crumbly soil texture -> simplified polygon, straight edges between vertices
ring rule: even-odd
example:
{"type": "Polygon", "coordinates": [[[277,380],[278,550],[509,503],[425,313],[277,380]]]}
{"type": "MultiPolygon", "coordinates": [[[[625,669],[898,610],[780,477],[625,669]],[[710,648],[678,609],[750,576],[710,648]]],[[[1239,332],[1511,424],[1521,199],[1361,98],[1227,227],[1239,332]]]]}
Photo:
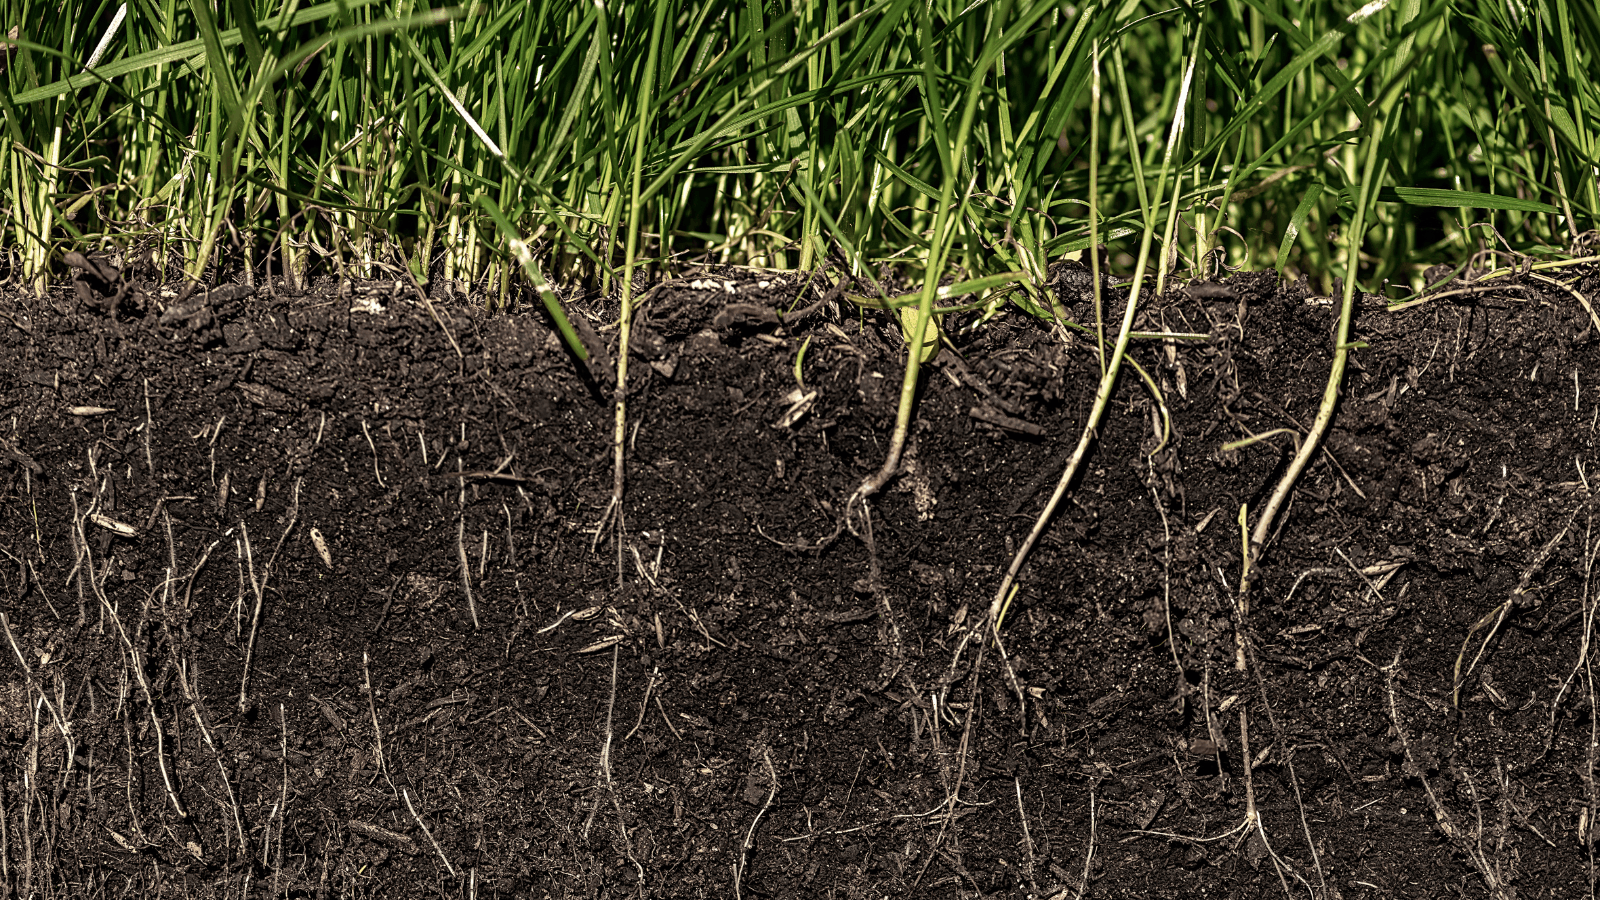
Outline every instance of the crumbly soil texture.
{"type": "MultiPolygon", "coordinates": [[[[616,306],[573,298],[591,362],[570,354],[539,306],[492,318],[391,285],[326,285],[306,296],[229,284],[187,295],[91,271],[42,299],[8,290],[0,305],[0,892],[9,897],[1592,897],[1597,793],[1595,449],[1600,383],[1592,269],[1483,281],[1398,311],[1363,302],[1336,419],[1293,491],[1241,597],[1244,540],[1314,421],[1332,362],[1333,303],[1269,273],[1240,274],[1143,299],[1136,329],[1204,339],[1135,339],[1085,464],[1025,565],[996,636],[985,624],[1006,568],[1054,491],[1088,417],[1102,371],[1088,274],[1065,264],[1049,284],[1077,331],[1012,313],[949,315],[940,353],[925,366],[899,475],[863,503],[848,498],[885,461],[906,353],[894,318],[844,305],[820,278],[736,269],[662,281],[642,295],[629,353],[621,505],[614,497],[616,306]]],[[[1114,331],[1127,289],[1108,284],[1103,318],[1114,331]]]]}

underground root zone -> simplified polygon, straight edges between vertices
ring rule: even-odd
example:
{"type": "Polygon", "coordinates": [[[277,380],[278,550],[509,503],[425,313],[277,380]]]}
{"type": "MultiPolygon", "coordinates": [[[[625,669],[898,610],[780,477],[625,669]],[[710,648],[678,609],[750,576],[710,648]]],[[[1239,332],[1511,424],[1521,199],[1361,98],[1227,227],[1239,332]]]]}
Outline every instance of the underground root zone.
{"type": "MultiPolygon", "coordinates": [[[[1305,285],[1251,273],[1149,299],[1139,330],[1207,334],[1206,341],[1136,341],[1131,353],[1160,393],[1126,370],[1086,468],[1029,562],[997,643],[974,631],[1082,429],[1101,367],[1092,342],[1019,316],[945,321],[948,346],[927,366],[901,474],[834,538],[849,492],[885,458],[905,353],[893,319],[823,304],[794,275],[729,272],[663,283],[646,297],[632,344],[625,503],[611,510],[612,384],[571,357],[539,313],[484,317],[387,293],[288,298],[230,288],[170,316],[157,304],[85,305],[71,292],[0,299],[0,570],[5,628],[0,671],[0,864],[7,896],[338,897],[1575,897],[1592,890],[1596,802],[1594,458],[1599,395],[1593,272],[1437,300],[1400,311],[1365,305],[1335,427],[1298,484],[1242,612],[1240,508],[1263,504],[1313,418],[1329,368],[1332,310],[1305,285]],[[760,310],[812,308],[784,322],[760,310]]],[[[1075,320],[1093,322],[1092,303],[1069,292],[1060,299],[1075,320]]]]}

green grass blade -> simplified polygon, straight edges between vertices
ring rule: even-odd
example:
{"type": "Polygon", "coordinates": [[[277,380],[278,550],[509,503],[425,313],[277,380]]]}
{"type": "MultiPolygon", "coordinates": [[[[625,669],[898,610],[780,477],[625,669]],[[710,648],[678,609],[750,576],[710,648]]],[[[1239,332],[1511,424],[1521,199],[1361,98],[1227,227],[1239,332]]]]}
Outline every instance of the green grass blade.
{"type": "MultiPolygon", "coordinates": [[[[163,47],[132,57],[104,64],[86,73],[64,78],[17,94],[12,99],[19,106],[70,94],[82,88],[153,68],[193,60],[207,53],[207,38],[198,38],[163,47]]],[[[296,13],[290,21],[291,27],[315,23],[337,15],[343,10],[352,10],[376,4],[381,0],[348,0],[348,2],[329,2],[296,13]]],[[[211,36],[221,48],[236,46],[243,41],[240,30],[236,28],[216,32],[211,36]]],[[[270,23],[258,22],[258,27],[270,23]]]]}
{"type": "Polygon", "coordinates": [[[1314,181],[1307,188],[1291,216],[1289,227],[1285,231],[1278,250],[1275,268],[1282,278],[1289,252],[1298,236],[1305,227],[1309,215],[1315,208],[1325,187],[1322,181],[1314,181]]]}
{"type": "Polygon", "coordinates": [[[1396,186],[1383,188],[1378,191],[1377,202],[1402,203],[1418,206],[1445,208],[1468,208],[1545,213],[1554,215],[1561,211],[1551,204],[1521,198],[1468,191],[1396,186]]]}
{"type": "Polygon", "coordinates": [[[568,349],[580,360],[588,361],[588,352],[571,324],[559,299],[550,287],[546,278],[533,258],[526,242],[493,199],[480,193],[476,202],[493,221],[525,275],[533,285],[568,349]]]}

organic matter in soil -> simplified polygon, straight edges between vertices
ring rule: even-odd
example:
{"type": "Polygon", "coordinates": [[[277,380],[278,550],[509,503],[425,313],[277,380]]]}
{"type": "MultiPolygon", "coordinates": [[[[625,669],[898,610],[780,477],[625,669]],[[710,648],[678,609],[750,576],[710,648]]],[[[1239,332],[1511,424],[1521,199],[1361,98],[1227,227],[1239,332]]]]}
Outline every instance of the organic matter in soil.
{"type": "MultiPolygon", "coordinates": [[[[307,298],[227,285],[183,299],[152,284],[0,296],[0,609],[0,843],[7,896],[755,897],[1576,896],[1594,889],[1596,727],[1593,477],[1600,398],[1592,271],[1515,279],[1394,311],[1365,303],[1338,415],[1261,558],[1248,612],[1238,604],[1242,511],[1265,502],[1314,415],[1329,368],[1333,310],[1304,284],[1248,273],[1147,298],[1139,330],[1206,334],[1206,341],[1139,340],[1131,353],[1159,391],[1126,370],[1086,468],[1027,565],[998,642],[974,629],[1082,429],[1102,364],[1091,339],[1021,316],[947,318],[948,346],[926,366],[902,472],[832,539],[855,485],[882,463],[898,400],[904,345],[894,318],[847,309],[795,274],[725,269],[660,283],[643,297],[633,335],[624,503],[612,509],[612,384],[569,354],[539,311],[488,318],[393,287],[324,285],[307,298]]],[[[1094,322],[1084,279],[1058,279],[1073,320],[1094,322]]],[[[602,327],[616,311],[598,300],[572,307],[602,327]]]]}

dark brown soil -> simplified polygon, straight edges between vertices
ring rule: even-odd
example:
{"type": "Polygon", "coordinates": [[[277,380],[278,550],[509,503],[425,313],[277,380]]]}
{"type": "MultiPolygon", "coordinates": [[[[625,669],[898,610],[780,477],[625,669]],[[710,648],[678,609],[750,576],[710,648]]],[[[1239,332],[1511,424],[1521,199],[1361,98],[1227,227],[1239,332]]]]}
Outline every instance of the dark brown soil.
{"type": "MultiPolygon", "coordinates": [[[[0,301],[0,589],[7,626],[0,667],[0,872],[7,897],[1159,897],[1573,897],[1592,893],[1596,783],[1592,492],[1600,353],[1589,315],[1570,291],[1530,278],[1393,312],[1367,306],[1335,430],[1301,480],[1240,622],[1241,504],[1256,514],[1295,450],[1291,432],[1233,451],[1221,446],[1251,434],[1310,426],[1328,372],[1333,311],[1299,286],[1252,273],[1152,300],[1139,328],[1209,333],[1207,343],[1138,342],[1132,355],[1160,384],[1172,421],[1166,442],[1151,391],[1126,371],[1085,472],[1032,558],[1003,630],[1007,659],[969,635],[1055,483],[1085,421],[1100,367],[1093,346],[1013,313],[975,328],[976,313],[945,323],[955,343],[928,366],[903,474],[824,550],[791,550],[833,532],[849,492],[882,462],[893,423],[904,349],[890,320],[825,304],[798,320],[772,317],[821,297],[792,274],[730,272],[661,284],[646,300],[633,348],[623,540],[610,525],[612,389],[572,359],[538,312],[486,318],[380,289],[290,298],[228,286],[181,303],[149,287],[88,285],[39,300],[9,292],[0,301]],[[812,405],[796,411],[795,355],[809,338],[802,372],[812,405]]],[[[1059,281],[1069,313],[1093,322],[1079,275],[1059,281]]],[[[606,304],[578,304],[617,350],[606,304]]],[[[1600,275],[1558,276],[1592,298],[1600,275]]]]}

